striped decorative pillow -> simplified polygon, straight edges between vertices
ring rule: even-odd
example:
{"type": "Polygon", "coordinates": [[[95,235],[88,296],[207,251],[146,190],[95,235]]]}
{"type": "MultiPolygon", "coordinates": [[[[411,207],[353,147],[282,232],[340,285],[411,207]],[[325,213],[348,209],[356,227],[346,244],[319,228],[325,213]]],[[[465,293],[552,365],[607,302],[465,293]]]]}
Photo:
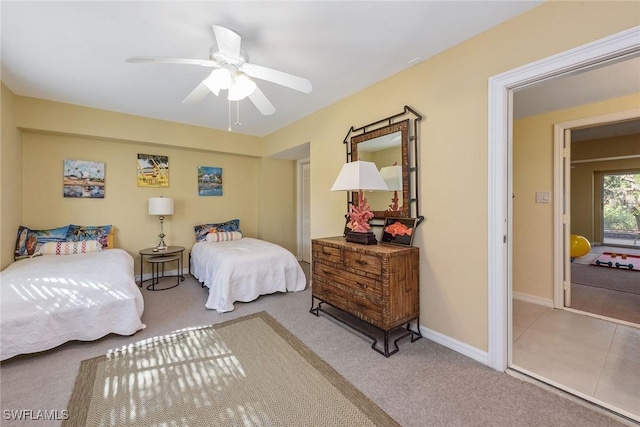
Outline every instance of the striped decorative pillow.
{"type": "Polygon", "coordinates": [[[100,242],[96,240],[83,240],[85,241],[69,242],[50,242],[45,244],[40,248],[39,253],[43,255],[65,255],[80,254],[100,251],[102,250],[102,246],[100,242]]]}
{"type": "Polygon", "coordinates": [[[225,231],[221,232],[214,232],[206,234],[206,242],[219,242],[239,240],[242,238],[242,234],[237,231],[225,231]]]}

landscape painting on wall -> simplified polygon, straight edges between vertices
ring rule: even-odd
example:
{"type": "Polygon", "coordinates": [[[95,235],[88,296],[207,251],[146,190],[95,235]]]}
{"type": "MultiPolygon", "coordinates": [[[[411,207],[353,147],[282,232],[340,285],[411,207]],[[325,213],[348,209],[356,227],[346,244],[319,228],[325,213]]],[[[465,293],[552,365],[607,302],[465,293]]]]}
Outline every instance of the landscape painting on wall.
{"type": "Polygon", "coordinates": [[[64,159],[63,186],[63,193],[64,197],[77,198],[104,198],[105,192],[105,163],[101,162],[64,159]]]}
{"type": "Polygon", "coordinates": [[[223,192],[222,179],[222,168],[216,167],[198,166],[198,196],[222,196],[223,192]]]}
{"type": "Polygon", "coordinates": [[[137,165],[137,185],[140,187],[169,187],[169,165],[168,156],[142,154],[138,154],[137,165]]]}

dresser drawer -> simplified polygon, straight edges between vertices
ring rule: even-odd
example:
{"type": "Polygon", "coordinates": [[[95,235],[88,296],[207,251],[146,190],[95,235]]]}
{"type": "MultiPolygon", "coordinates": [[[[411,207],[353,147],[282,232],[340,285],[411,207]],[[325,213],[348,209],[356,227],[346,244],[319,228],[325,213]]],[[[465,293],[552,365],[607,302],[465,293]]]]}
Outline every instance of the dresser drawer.
{"type": "Polygon", "coordinates": [[[378,276],[382,275],[382,261],[380,257],[352,251],[345,251],[344,256],[344,266],[365,272],[378,276]]]}
{"type": "Polygon", "coordinates": [[[379,327],[383,320],[383,313],[381,301],[379,299],[373,300],[355,295],[353,295],[349,300],[349,312],[360,318],[373,324],[379,327]]]}
{"type": "Polygon", "coordinates": [[[373,294],[378,296],[382,296],[382,284],[379,280],[335,268],[331,266],[317,263],[313,267],[313,274],[322,278],[330,282],[338,283],[358,293],[373,294]]]}
{"type": "Polygon", "coordinates": [[[328,262],[336,264],[342,264],[342,249],[318,244],[316,242],[312,242],[312,251],[313,257],[319,260],[328,262]]]}
{"type": "Polygon", "coordinates": [[[317,280],[312,283],[312,295],[338,308],[345,310],[349,310],[349,301],[352,296],[351,293],[325,282],[317,280]]]}

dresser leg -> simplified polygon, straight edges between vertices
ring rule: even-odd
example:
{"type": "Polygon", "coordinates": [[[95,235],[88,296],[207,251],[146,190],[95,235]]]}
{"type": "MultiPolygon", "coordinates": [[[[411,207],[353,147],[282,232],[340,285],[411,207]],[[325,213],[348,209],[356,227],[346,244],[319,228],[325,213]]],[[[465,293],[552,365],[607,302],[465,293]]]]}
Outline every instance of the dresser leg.
{"type": "Polygon", "coordinates": [[[319,317],[319,312],[321,309],[321,307],[322,301],[319,301],[317,307],[314,307],[315,298],[312,295],[312,299],[311,310],[310,308],[309,312],[319,317]]]}
{"type": "Polygon", "coordinates": [[[421,338],[423,338],[422,334],[421,336],[419,317],[416,320],[416,329],[417,331],[412,330],[410,322],[407,323],[407,329],[411,334],[411,341],[412,343],[421,338]]]}

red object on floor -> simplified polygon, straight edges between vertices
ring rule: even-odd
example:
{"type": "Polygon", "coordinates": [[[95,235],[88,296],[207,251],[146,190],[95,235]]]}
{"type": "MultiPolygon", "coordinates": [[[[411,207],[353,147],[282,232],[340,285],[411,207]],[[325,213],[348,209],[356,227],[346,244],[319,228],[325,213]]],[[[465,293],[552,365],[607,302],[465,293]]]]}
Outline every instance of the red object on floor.
{"type": "Polygon", "coordinates": [[[591,265],[629,270],[640,271],[640,256],[621,253],[608,252],[604,252],[591,262],[591,265]]]}

